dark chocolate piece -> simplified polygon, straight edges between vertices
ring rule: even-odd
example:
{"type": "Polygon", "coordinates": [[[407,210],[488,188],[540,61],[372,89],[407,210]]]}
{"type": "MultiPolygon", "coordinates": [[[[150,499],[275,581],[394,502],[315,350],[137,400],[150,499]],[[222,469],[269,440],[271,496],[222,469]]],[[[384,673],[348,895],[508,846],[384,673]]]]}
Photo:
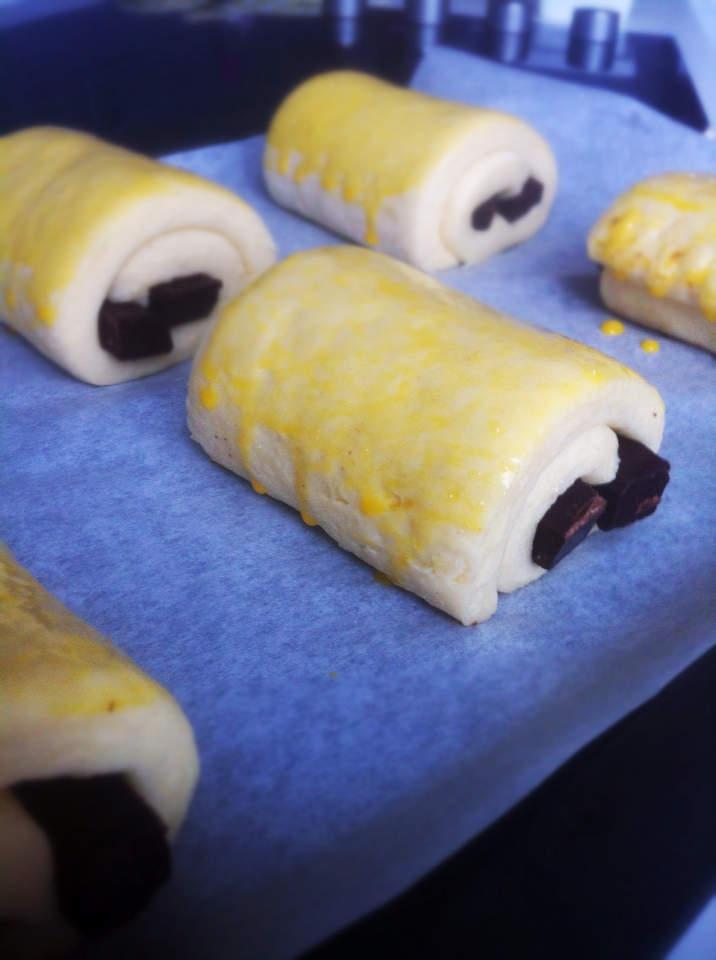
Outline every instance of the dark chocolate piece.
{"type": "Polygon", "coordinates": [[[513,196],[506,196],[502,194],[496,194],[477,207],[472,214],[471,221],[474,229],[482,231],[489,229],[495,215],[501,215],[508,223],[514,223],[529,212],[532,208],[541,202],[544,190],[543,184],[534,177],[529,177],[525,182],[520,192],[513,196]]]}
{"type": "Polygon", "coordinates": [[[136,303],[105,300],[100,310],[98,324],[99,341],[102,348],[119,360],[128,361],[169,353],[172,349],[172,341],[169,329],[146,308],[136,303]]]}
{"type": "Polygon", "coordinates": [[[192,274],[155,285],[149,289],[149,306],[145,307],[133,301],[104,301],[99,313],[98,326],[100,346],[117,359],[125,361],[142,359],[169,353],[173,347],[170,328],[202,319],[210,314],[217,304],[222,282],[206,274],[192,274]]]}
{"type": "Polygon", "coordinates": [[[608,504],[598,522],[600,529],[607,530],[625,526],[650,515],[656,510],[669,479],[670,464],[639,442],[620,435],[619,440],[619,467],[615,479],[608,484],[600,485],[595,488],[608,504]]]}
{"type": "Polygon", "coordinates": [[[200,273],[177,278],[167,282],[154,285],[149,291],[149,309],[169,327],[176,326],[201,319],[209,315],[215,307],[218,300],[222,282],[208,275],[200,273]]]}
{"type": "Polygon", "coordinates": [[[534,207],[540,203],[544,192],[542,183],[533,177],[529,177],[525,183],[520,193],[512,197],[504,197],[497,202],[497,212],[510,223],[515,222],[525,215],[534,207]]]}
{"type": "Polygon", "coordinates": [[[473,229],[481,231],[489,229],[497,210],[497,197],[493,196],[474,209],[471,220],[473,229]]]}
{"type": "Polygon", "coordinates": [[[576,480],[554,503],[545,514],[538,525],[533,542],[532,557],[534,562],[549,571],[583,541],[606,508],[606,501],[595,489],[581,480],[576,480]]]}
{"type": "Polygon", "coordinates": [[[152,808],[139,796],[123,774],[108,774],[88,777],[61,777],[21,782],[12,786],[12,791],[29,815],[46,834],[53,854],[55,891],[60,912],[70,924],[86,935],[100,935],[124,923],[146,907],[158,887],[168,879],[171,871],[171,855],[166,836],[166,828],[152,808]]]}

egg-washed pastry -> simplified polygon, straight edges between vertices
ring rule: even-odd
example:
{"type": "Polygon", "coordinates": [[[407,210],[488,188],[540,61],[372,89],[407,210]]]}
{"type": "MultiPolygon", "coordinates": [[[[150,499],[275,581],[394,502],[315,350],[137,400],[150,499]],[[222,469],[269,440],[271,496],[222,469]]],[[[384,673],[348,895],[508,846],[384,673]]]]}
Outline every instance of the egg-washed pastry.
{"type": "Polygon", "coordinates": [[[4,958],[57,956],[84,935],[95,936],[118,926],[143,909],[171,871],[170,842],[184,818],[198,775],[198,761],[191,726],[173,698],[91,628],[59,603],[0,544],[0,956],[4,958]]]}
{"type": "Polygon", "coordinates": [[[269,271],[225,309],[194,360],[187,407],[191,434],[215,461],[253,482],[258,492],[266,492],[300,510],[307,523],[318,523],[340,545],[465,624],[486,620],[496,609],[498,594],[526,585],[563,558],[598,523],[605,528],[626,524],[655,510],[668,477],[668,464],[656,455],[663,431],[664,407],[658,392],[631,370],[583,344],[521,324],[386,256],[354,247],[332,247],[295,254],[269,271]]]}
{"type": "Polygon", "coordinates": [[[602,265],[601,296],[609,308],[625,317],[716,353],[716,175],[673,173],[642,180],[616,199],[594,226],[588,238],[589,256],[602,265]]]}
{"type": "Polygon", "coordinates": [[[514,116],[437,98],[405,89],[357,72],[339,71],[316,76],[303,83],[282,102],[269,127],[264,158],[264,174],[269,193],[278,203],[356,241],[367,244],[426,270],[444,269],[462,263],[477,263],[531,236],[544,224],[553,201],[557,182],[556,161],[547,143],[531,126],[514,116]]]}
{"type": "Polygon", "coordinates": [[[275,260],[274,245],[267,229],[255,211],[232,192],[194,175],[112,145],[85,134],[59,128],[37,127],[0,137],[0,316],[46,355],[75,376],[92,384],[110,384],[150,374],[192,355],[214,311],[275,260]]]}

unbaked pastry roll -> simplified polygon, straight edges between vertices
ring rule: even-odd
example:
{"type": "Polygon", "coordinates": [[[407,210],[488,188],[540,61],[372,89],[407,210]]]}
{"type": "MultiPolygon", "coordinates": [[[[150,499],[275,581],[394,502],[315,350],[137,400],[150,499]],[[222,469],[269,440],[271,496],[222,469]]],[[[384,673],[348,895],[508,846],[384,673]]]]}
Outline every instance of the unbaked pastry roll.
{"type": "Polygon", "coordinates": [[[653,512],[663,489],[668,464],[654,455],[662,437],[664,408],[656,390],[628,368],[582,344],[520,324],[390,258],[355,247],[333,247],[296,254],[272,269],[226,308],[195,359],[189,386],[188,411],[191,434],[214,460],[300,511],[307,522],[320,524],[333,539],[395,581],[466,624],[487,619],[496,609],[498,591],[510,591],[530,582],[552,566],[598,522],[609,529],[653,512]]]}
{"type": "Polygon", "coordinates": [[[191,726],[170,695],[41,587],[0,544],[0,956],[9,958],[56,956],[83,934],[96,935],[123,923],[144,907],[170,871],[171,856],[168,844],[182,822],[198,776],[198,761],[191,726]]]}
{"type": "Polygon", "coordinates": [[[78,378],[94,384],[110,384],[149,374],[191,356],[217,305],[227,301],[276,259],[272,240],[260,217],[234,193],[198,177],[71,130],[37,127],[0,137],[0,316],[46,355],[78,378]]]}
{"type": "Polygon", "coordinates": [[[589,255],[602,266],[601,295],[608,307],[621,315],[716,353],[716,177],[708,174],[682,174],[674,173],[651,178],[638,183],[619,197],[593,227],[588,240],[589,255]]]}
{"type": "Polygon", "coordinates": [[[532,127],[514,116],[443,100],[392,85],[365,74],[339,71],[316,76],[295,89],[279,108],[268,131],[263,170],[269,193],[277,202],[353,240],[368,244],[426,270],[443,269],[462,263],[476,263],[531,236],[544,224],[554,198],[557,180],[556,162],[548,144],[532,127]]]}

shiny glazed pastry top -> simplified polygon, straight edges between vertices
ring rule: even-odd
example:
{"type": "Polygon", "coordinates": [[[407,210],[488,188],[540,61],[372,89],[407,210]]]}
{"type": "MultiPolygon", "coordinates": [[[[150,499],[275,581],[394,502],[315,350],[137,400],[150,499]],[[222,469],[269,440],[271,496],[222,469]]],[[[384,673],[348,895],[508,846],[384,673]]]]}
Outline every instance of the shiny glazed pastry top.
{"type": "Polygon", "coordinates": [[[333,247],[296,254],[269,271],[225,310],[197,356],[190,383],[189,408],[191,433],[214,458],[322,525],[339,543],[466,623],[487,617],[496,609],[496,591],[514,589],[544,572],[531,560],[531,546],[538,521],[557,496],[579,477],[601,484],[612,480],[617,469],[617,430],[656,450],[663,430],[663,405],[656,391],[629,369],[586,346],[514,321],[388,257],[357,248],[333,247]]]}
{"type": "Polygon", "coordinates": [[[716,322],[716,176],[704,174],[671,173],[641,181],[617,198],[591,230],[588,245],[590,257],[623,278],[639,280],[653,296],[697,302],[702,311],[712,322],[716,322]]]}
{"type": "Polygon", "coordinates": [[[270,125],[264,159],[264,173],[269,191],[278,202],[352,239],[375,247],[425,269],[441,269],[461,263],[475,263],[533,234],[546,220],[556,189],[556,163],[548,145],[532,127],[516,117],[418,93],[354,71],[338,71],[313,77],[294,90],[280,106],[270,125]]]}

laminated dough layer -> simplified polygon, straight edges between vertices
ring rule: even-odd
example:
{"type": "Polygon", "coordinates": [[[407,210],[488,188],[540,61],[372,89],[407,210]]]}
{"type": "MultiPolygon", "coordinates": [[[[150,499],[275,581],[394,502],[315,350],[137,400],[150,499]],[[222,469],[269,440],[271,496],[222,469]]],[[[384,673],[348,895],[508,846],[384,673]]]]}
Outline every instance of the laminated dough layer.
{"type": "MultiPolygon", "coordinates": [[[[100,781],[113,787],[115,779],[136,801],[145,817],[171,840],[183,821],[198,775],[198,760],[191,726],[173,698],[85,623],[77,618],[41,587],[0,544],[0,919],[0,956],[41,957],[58,955],[79,936],[74,913],[66,914],[59,885],[61,866],[54,853],[76,843],[83,856],[88,836],[83,832],[62,837],[44,830],[45,816],[38,820],[24,802],[23,795],[65,785],[82,790],[100,781]]],[[[72,810],[48,810],[49,822],[63,819],[76,825],[72,810]]],[[[129,832],[111,840],[121,851],[138,843],[129,832]]],[[[92,890],[87,890],[75,905],[84,916],[92,890]]],[[[105,919],[92,917],[96,933],[105,919]]],[[[118,882],[113,895],[118,898],[124,891],[118,882]]],[[[108,915],[115,915],[116,904],[107,904],[108,915]]]]}
{"type": "Polygon", "coordinates": [[[536,529],[547,509],[579,478],[590,484],[608,484],[617,470],[617,435],[630,437],[656,452],[663,432],[664,407],[657,391],[631,370],[585,345],[518,323],[390,258],[355,247],[333,247],[296,254],[275,267],[225,309],[195,359],[189,387],[188,414],[191,434],[214,460],[253,482],[255,488],[296,507],[308,523],[317,523],[340,544],[400,584],[466,624],[487,619],[496,609],[498,591],[512,591],[545,573],[531,558],[536,529]]]}
{"type": "Polygon", "coordinates": [[[593,227],[587,240],[590,257],[602,266],[601,294],[608,307],[626,317],[716,353],[716,177],[704,174],[666,174],[639,182],[615,200],[593,227]]]}
{"type": "Polygon", "coordinates": [[[268,191],[277,202],[349,238],[374,247],[426,270],[443,269],[462,263],[477,263],[531,236],[545,223],[558,186],[556,163],[548,144],[532,127],[514,116],[431,97],[392,85],[365,74],[341,70],[311,78],[292,92],[279,108],[269,127],[263,165],[268,191]]]}
{"type": "Polygon", "coordinates": [[[92,384],[109,384],[147,375],[192,355],[217,306],[223,305],[274,261],[275,251],[269,232],[255,211],[232,192],[201,178],[77,132],[58,128],[37,127],[0,137],[0,317],[34,344],[39,350],[75,376],[92,384]],[[218,289],[206,311],[198,310],[171,325],[149,311],[152,290],[173,280],[204,277],[218,289]],[[107,304],[130,305],[129,318],[120,313],[118,335],[134,337],[133,350],[115,350],[101,334],[100,314],[107,304]]]}

